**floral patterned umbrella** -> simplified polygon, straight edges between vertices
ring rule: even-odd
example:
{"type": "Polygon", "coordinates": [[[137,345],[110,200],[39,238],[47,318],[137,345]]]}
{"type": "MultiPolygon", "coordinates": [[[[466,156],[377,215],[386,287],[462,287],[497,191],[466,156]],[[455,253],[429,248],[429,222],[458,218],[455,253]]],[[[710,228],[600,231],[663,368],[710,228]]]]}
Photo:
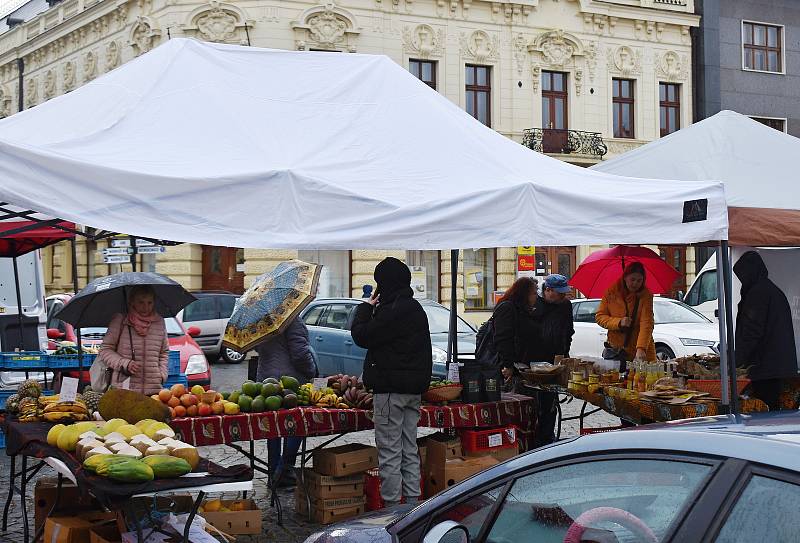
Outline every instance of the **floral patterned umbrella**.
{"type": "Polygon", "coordinates": [[[240,352],[246,352],[273,335],[278,334],[314,299],[322,266],[297,260],[290,260],[277,265],[274,270],[258,277],[253,284],[239,299],[226,327],[222,344],[240,352]]]}

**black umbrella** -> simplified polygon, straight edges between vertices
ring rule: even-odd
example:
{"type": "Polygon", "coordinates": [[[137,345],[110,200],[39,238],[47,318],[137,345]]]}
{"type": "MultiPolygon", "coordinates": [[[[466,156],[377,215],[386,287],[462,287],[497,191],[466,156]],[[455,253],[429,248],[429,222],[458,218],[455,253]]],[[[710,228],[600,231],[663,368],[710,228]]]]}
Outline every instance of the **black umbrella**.
{"type": "Polygon", "coordinates": [[[175,316],[181,309],[197,299],[175,281],[161,274],[148,272],[124,272],[93,280],[53,316],[77,327],[88,327],[92,326],[103,327],[108,325],[115,313],[127,313],[129,293],[133,287],[144,285],[151,286],[155,294],[155,310],[163,317],[175,316]]]}

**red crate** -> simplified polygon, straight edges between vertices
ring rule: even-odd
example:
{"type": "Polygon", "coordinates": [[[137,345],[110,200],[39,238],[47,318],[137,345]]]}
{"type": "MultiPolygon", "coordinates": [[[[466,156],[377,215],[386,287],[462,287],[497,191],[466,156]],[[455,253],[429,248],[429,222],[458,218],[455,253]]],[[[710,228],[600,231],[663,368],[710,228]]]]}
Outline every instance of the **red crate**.
{"type": "MultiPolygon", "coordinates": [[[[379,469],[374,468],[365,472],[366,511],[374,511],[384,508],[385,504],[380,492],[381,486],[381,480],[379,474],[379,469]]],[[[423,487],[424,483],[424,471],[420,477],[420,498],[424,493],[423,487]]],[[[400,503],[405,503],[405,497],[402,497],[400,503]]]]}
{"type": "Polygon", "coordinates": [[[475,452],[508,448],[515,446],[518,440],[518,430],[514,425],[506,427],[501,427],[483,430],[461,430],[460,435],[462,446],[465,452],[475,452]]]}

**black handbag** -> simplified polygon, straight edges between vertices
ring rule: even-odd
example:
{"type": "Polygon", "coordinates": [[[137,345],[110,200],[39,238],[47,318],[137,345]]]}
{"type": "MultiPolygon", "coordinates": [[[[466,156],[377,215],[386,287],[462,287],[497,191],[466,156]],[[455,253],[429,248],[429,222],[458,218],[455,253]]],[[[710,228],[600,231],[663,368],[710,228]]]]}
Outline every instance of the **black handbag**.
{"type": "MultiPolygon", "coordinates": [[[[601,355],[604,360],[615,360],[620,362],[620,371],[622,372],[626,371],[626,363],[630,358],[628,354],[625,350],[625,346],[630,338],[638,309],[639,302],[639,298],[637,295],[635,302],[633,312],[631,316],[631,325],[625,333],[623,343],[621,347],[615,347],[606,341],[604,344],[604,348],[601,355]]],[[[627,301],[626,304],[626,317],[627,313],[627,301]]]]}

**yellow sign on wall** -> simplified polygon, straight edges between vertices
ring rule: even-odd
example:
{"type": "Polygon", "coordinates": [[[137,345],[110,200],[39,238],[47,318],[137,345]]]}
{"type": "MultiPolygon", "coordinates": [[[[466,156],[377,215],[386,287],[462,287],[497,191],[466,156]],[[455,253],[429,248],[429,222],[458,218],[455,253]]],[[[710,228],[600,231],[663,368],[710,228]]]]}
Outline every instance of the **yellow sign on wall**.
{"type": "Polygon", "coordinates": [[[535,246],[518,246],[517,249],[517,254],[520,255],[535,255],[535,246]]]}

